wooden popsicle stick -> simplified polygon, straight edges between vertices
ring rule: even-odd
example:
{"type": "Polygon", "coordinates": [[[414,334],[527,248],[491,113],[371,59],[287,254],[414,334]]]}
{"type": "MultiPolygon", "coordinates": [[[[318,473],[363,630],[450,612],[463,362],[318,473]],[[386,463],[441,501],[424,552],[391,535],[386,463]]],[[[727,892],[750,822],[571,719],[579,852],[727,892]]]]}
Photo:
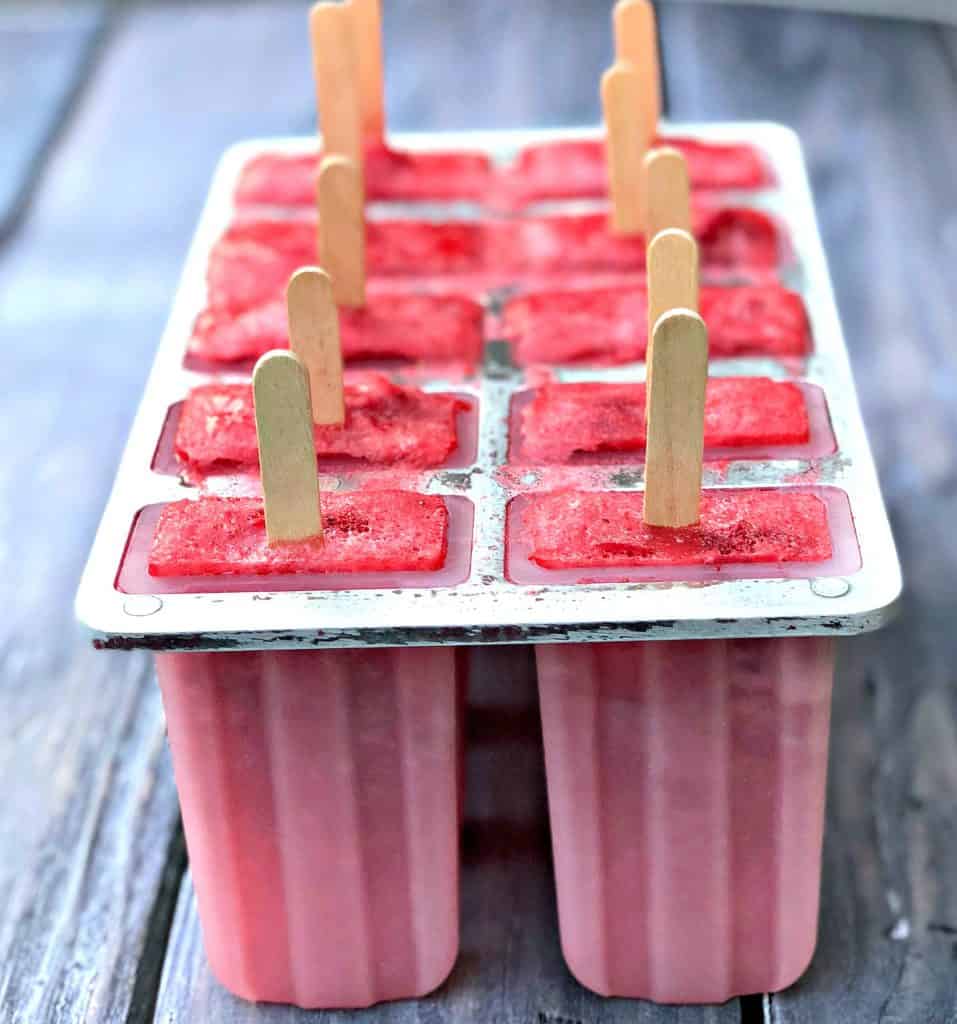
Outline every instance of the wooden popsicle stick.
{"type": "Polygon", "coordinates": [[[699,303],[699,259],[697,243],[687,231],[676,228],[669,228],[653,236],[647,251],[648,327],[649,344],[652,342],[654,326],[662,315],[670,309],[683,308],[697,312],[699,303]]]}
{"type": "Polygon", "coordinates": [[[687,166],[683,154],[671,147],[652,148],[646,155],[643,164],[644,179],[642,190],[644,201],[643,223],[648,238],[653,239],[661,232],[668,229],[680,229],[686,232],[691,232],[690,184],[687,166]]]}
{"type": "Polygon", "coordinates": [[[676,528],[695,524],[699,520],[702,471],[705,398],[708,363],[708,343],[706,325],[697,313],[684,309],[675,309],[664,314],[655,324],[653,352],[654,389],[648,395],[648,424],[645,478],[644,521],[650,525],[676,528]]]}
{"type": "Polygon", "coordinates": [[[343,155],[353,160],[358,168],[362,166],[362,140],[358,50],[352,9],[342,4],[329,2],[318,2],[311,8],[309,20],[313,65],[323,149],[325,153],[343,155]]]}
{"type": "Polygon", "coordinates": [[[640,82],[639,116],[647,138],[653,139],[658,129],[661,111],[660,59],[658,49],[658,38],[655,12],[651,0],[618,0],[613,13],[616,60],[629,63],[638,71],[640,82]]]}
{"type": "Polygon", "coordinates": [[[635,114],[640,100],[640,80],[635,68],[619,63],[604,73],[601,83],[601,92],[606,130],[607,159],[611,208],[611,230],[622,235],[638,234],[642,229],[642,203],[641,192],[643,161],[648,141],[635,114]]]}
{"type": "Polygon", "coordinates": [[[646,365],[647,389],[646,408],[650,407],[653,373],[654,326],[663,314],[674,308],[684,308],[697,312],[699,307],[699,259],[697,243],[688,232],[677,229],[667,229],[653,237],[647,251],[647,294],[648,312],[646,365]]]}
{"type": "Polygon", "coordinates": [[[253,391],[267,534],[270,544],[322,536],[318,478],[307,372],[293,352],[274,351],[264,354],[256,364],[253,375],[253,391]]]}
{"type": "Polygon", "coordinates": [[[365,227],[364,202],[361,173],[354,161],[342,156],[330,156],[322,160],[318,182],[319,234],[319,252],[321,265],[331,276],[335,301],[338,306],[360,307],[365,304],[365,227]]]}
{"type": "Polygon", "coordinates": [[[380,0],[350,0],[358,48],[359,85],[362,134],[366,141],[378,142],[384,139],[385,126],[383,50],[380,0]]]}
{"type": "Polygon", "coordinates": [[[306,368],[309,384],[313,423],[320,425],[339,425],[344,422],[345,410],[343,391],[343,364],[341,350],[338,310],[335,305],[331,278],[325,271],[315,267],[305,267],[296,271],[290,279],[286,290],[290,347],[306,368]]]}

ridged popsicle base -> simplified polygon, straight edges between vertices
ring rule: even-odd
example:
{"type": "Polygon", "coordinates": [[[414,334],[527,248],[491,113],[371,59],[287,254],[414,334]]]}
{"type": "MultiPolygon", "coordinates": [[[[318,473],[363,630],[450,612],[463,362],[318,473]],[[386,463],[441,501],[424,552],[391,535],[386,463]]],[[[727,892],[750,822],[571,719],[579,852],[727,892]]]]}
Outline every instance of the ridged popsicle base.
{"type": "Polygon", "coordinates": [[[722,1002],[734,996],[783,989],[802,975],[812,956],[816,939],[834,642],[824,637],[538,646],[537,660],[562,944],[568,967],[584,985],[602,994],[676,1003],[722,1002]]]}
{"type": "Polygon", "coordinates": [[[361,1007],[387,1000],[421,996],[440,985],[452,968],[458,949],[458,867],[461,755],[461,704],[455,655],[451,648],[300,652],[164,653],[156,657],[204,940],[213,972],[228,989],[249,1000],[284,1002],[310,1008],[361,1007]]]}

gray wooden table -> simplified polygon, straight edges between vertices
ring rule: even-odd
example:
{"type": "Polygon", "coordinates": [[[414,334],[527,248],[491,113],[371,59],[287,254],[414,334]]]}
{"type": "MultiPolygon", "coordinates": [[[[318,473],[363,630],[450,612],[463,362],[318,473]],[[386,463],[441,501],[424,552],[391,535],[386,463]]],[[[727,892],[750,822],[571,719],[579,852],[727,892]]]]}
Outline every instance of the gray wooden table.
{"type": "MultiPolygon", "coordinates": [[[[202,953],[158,699],[147,656],[93,653],[72,620],[71,601],[217,156],[243,135],[310,131],[314,120],[302,4],[128,6],[74,21],[43,54],[50,64],[34,88],[17,72],[0,103],[32,129],[2,135],[6,195],[25,212],[0,246],[0,345],[5,395],[0,407],[0,598],[0,1022],[258,1022],[306,1019],[290,1008],[252,1008],[225,994],[211,979],[202,953]]],[[[326,1021],[476,1021],[557,1024],[631,1021],[934,1022],[957,1021],[957,453],[957,372],[953,288],[957,259],[957,29],[757,9],[674,5],[662,12],[671,111],[675,118],[768,117],[796,126],[804,139],[860,389],[909,583],[904,617],[888,631],[846,644],[836,689],[820,947],[809,974],[788,993],[709,1008],[668,1008],[591,997],[564,970],[557,945],[533,671],[526,651],[488,649],[474,653],[461,959],[449,983],[432,1000],[350,1015],[314,1015],[326,1021]]],[[[389,113],[394,128],[517,126],[595,121],[597,76],[609,59],[607,3],[569,0],[386,0],[389,113]]],[[[24,63],[24,40],[0,19],[0,70],[24,63]]]]}

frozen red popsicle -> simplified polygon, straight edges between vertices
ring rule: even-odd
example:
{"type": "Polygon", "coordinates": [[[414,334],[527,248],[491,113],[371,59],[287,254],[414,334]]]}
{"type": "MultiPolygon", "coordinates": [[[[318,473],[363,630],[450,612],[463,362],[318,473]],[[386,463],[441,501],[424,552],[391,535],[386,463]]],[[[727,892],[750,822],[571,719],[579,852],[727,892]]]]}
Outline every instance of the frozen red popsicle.
{"type": "MultiPolygon", "coordinates": [[[[647,346],[647,296],[643,285],[631,284],[596,288],[574,287],[534,291],[514,297],[505,304],[502,320],[503,334],[513,342],[513,357],[516,364],[592,362],[606,364],[644,360],[647,346]]],[[[804,356],[810,349],[810,329],[801,296],[776,284],[720,288],[703,286],[700,293],[700,312],[708,327],[710,357],[717,358],[749,355],[804,356]]]]}
{"type": "MultiPolygon", "coordinates": [[[[515,201],[524,203],[561,198],[590,198],[606,195],[608,183],[604,139],[568,140],[537,144],[524,148],[507,174],[509,192],[515,201]]],[[[722,143],[679,137],[658,138],[654,144],[678,149],[686,160],[692,187],[698,190],[743,190],[760,188],[771,184],[770,170],[762,154],[750,144],[722,143]]]]}
{"type": "MultiPolygon", "coordinates": [[[[255,302],[275,295],[278,283],[284,283],[295,270],[304,265],[315,265],[318,252],[318,219],[314,212],[306,211],[287,216],[261,215],[240,211],[211,251],[208,270],[209,301],[214,307],[245,308],[255,302]]],[[[485,259],[483,226],[476,221],[370,220],[366,221],[366,255],[368,276],[394,276],[411,277],[472,272],[483,268],[485,259]]]]}
{"type": "MultiPolygon", "coordinates": [[[[319,456],[353,458],[380,465],[400,464],[423,467],[440,465],[457,446],[456,415],[468,405],[454,395],[424,392],[416,388],[397,385],[381,374],[368,372],[347,375],[344,387],[346,417],[342,426],[314,426],[316,450],[319,456]]],[[[184,401],[175,439],[175,455],[194,478],[210,473],[258,466],[257,436],[251,386],[244,383],[211,383],[194,388],[184,401]]]]}
{"type": "MultiPolygon", "coordinates": [[[[340,308],[340,333],[343,357],[348,362],[375,359],[476,362],[482,350],[483,308],[467,295],[410,291],[398,286],[374,284],[367,289],[367,303],[362,309],[340,308]]],[[[278,274],[274,282],[272,296],[238,310],[230,295],[234,279],[240,288],[246,271],[239,259],[234,265],[238,277],[221,279],[219,297],[226,304],[205,309],[196,320],[188,349],[194,357],[227,364],[256,358],[268,351],[289,346],[286,300],[282,297],[286,281],[278,274]]]]}
{"type": "Polygon", "coordinates": [[[152,576],[165,577],[314,573],[357,573],[385,571],[430,571],[440,569],[445,560],[448,541],[448,511],[441,497],[398,491],[324,493],[321,500],[324,534],[323,538],[269,545],[262,502],[259,498],[226,498],[211,496],[170,503],[163,509],[150,552],[149,571],[152,576]]]}
{"type": "Polygon", "coordinates": [[[644,494],[637,492],[563,491],[529,496],[521,527],[528,533],[531,561],[546,569],[609,567],[719,565],[828,561],[832,548],[825,503],[815,495],[781,490],[718,490],[702,492],[699,524],[675,529],[646,526],[642,516],[644,494]]]}
{"type": "MultiPolygon", "coordinates": [[[[408,152],[375,145],[366,149],[364,167],[366,194],[370,200],[414,201],[419,200],[483,200],[490,189],[493,179],[493,169],[489,156],[478,152],[408,152]]],[[[235,193],[236,206],[314,206],[316,199],[316,182],[320,158],[315,152],[304,154],[264,153],[249,160],[241,170],[235,193]]]]}
{"type": "MultiPolygon", "coordinates": [[[[631,452],[644,450],[646,438],[646,384],[593,382],[549,383],[538,389],[533,400],[523,410],[521,420],[521,461],[564,462],[577,452],[631,452]]],[[[811,431],[804,394],[796,384],[761,378],[712,378],[707,385],[703,444],[708,448],[796,445],[807,443],[811,431]]]]}
{"type": "MultiPolygon", "coordinates": [[[[588,213],[555,215],[488,222],[488,258],[493,266],[511,272],[553,273],[619,271],[639,271],[645,269],[646,239],[641,235],[628,236],[611,234],[607,213],[600,211],[588,213]]],[[[766,277],[778,268],[783,255],[783,243],[777,223],[764,212],[745,208],[697,208],[693,214],[693,230],[699,244],[702,272],[708,274],[766,277]]]]}

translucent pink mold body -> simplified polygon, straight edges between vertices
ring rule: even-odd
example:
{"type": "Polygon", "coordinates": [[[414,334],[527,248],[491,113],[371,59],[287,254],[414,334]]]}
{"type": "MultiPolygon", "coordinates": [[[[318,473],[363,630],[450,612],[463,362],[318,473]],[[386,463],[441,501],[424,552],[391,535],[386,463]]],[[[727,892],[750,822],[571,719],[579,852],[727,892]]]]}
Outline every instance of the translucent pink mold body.
{"type": "Polygon", "coordinates": [[[835,645],[825,637],[538,646],[537,657],[562,946],[569,968],[584,985],[604,995],[647,998],[666,1003],[721,1003],[736,995],[779,990],[794,982],[808,966],[816,942],[830,700],[835,645]]]}
{"type": "Polygon", "coordinates": [[[382,1001],[423,995],[440,985],[452,968],[458,950],[458,872],[460,744],[460,696],[453,649],[409,648],[308,652],[164,653],[156,658],[206,951],[214,973],[227,988],[246,999],[292,1003],[308,1008],[359,1007],[382,1001]]]}

